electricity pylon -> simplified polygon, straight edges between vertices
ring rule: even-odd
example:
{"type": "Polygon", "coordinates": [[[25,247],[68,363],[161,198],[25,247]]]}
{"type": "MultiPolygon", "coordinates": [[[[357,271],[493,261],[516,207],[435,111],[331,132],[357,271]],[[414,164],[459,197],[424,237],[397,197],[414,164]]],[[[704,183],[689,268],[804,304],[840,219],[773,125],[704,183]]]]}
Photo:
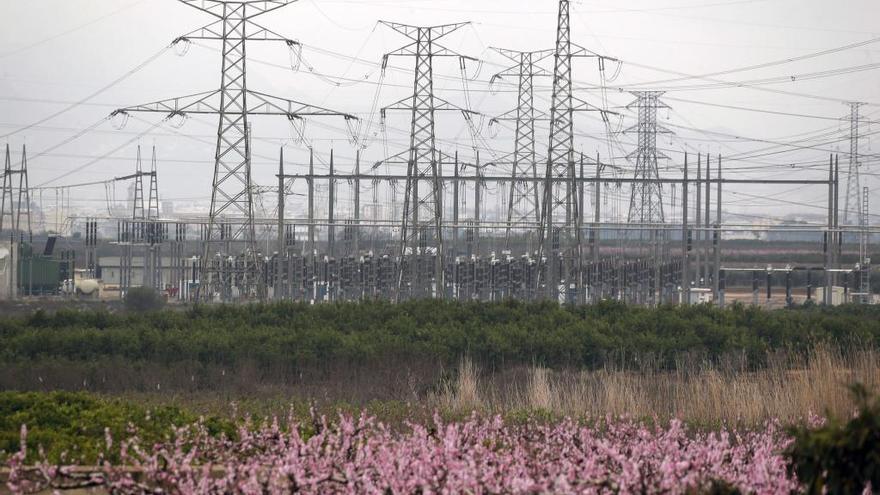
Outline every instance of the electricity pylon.
{"type": "Polygon", "coordinates": [[[492,82],[505,78],[516,78],[518,82],[518,100],[517,108],[492,119],[493,122],[504,121],[516,121],[514,150],[512,157],[512,180],[509,194],[506,235],[506,242],[509,249],[512,225],[532,222],[539,223],[541,218],[539,191],[537,180],[535,121],[546,120],[547,116],[542,112],[536,112],[534,104],[534,78],[553,75],[536,64],[555,53],[551,50],[525,52],[494,48],[494,50],[516,64],[492,76],[492,82]]]}
{"type": "MultiPolygon", "coordinates": [[[[665,222],[662,185],[659,180],[658,160],[667,157],[658,151],[656,143],[657,133],[671,133],[667,129],[657,124],[657,109],[669,107],[659,99],[663,92],[655,91],[643,91],[632,93],[638,99],[627,106],[628,110],[637,105],[638,123],[624,132],[637,132],[637,148],[626,157],[635,163],[634,181],[632,185],[628,219],[629,223],[650,224],[659,224],[665,222]]],[[[654,270],[653,287],[643,285],[639,297],[643,297],[652,304],[659,302],[662,297],[662,289],[660,285],[660,267],[663,250],[661,246],[661,235],[657,229],[651,229],[649,237],[654,270]]],[[[639,250],[645,247],[644,229],[639,227],[639,250]]]]}
{"type": "Polygon", "coordinates": [[[433,59],[439,57],[458,57],[461,64],[472,58],[459,55],[436,42],[470,23],[461,23],[424,27],[379,21],[413,42],[383,56],[383,70],[391,56],[409,56],[415,58],[414,93],[382,109],[383,118],[387,110],[401,110],[411,112],[410,148],[384,161],[393,163],[404,158],[407,166],[407,176],[401,234],[400,261],[397,276],[397,300],[407,296],[444,298],[444,245],[442,227],[442,153],[436,148],[435,111],[460,111],[467,116],[474,112],[459,107],[435,95],[433,87],[433,59]],[[433,274],[422,270],[421,258],[434,255],[433,274]]]}
{"type": "Polygon", "coordinates": [[[550,135],[549,148],[541,209],[539,262],[543,262],[545,270],[539,270],[538,287],[543,282],[545,289],[545,297],[552,300],[558,300],[560,283],[564,280],[567,288],[576,285],[579,292],[582,288],[580,278],[582,255],[579,203],[577,197],[573,135],[573,118],[576,111],[598,110],[602,113],[603,119],[607,119],[606,111],[595,107],[573,96],[572,77],[572,59],[581,57],[598,58],[601,68],[607,58],[573,44],[570,37],[570,0],[560,0],[557,25],[557,36],[554,57],[554,72],[550,124],[550,135]]]}
{"type": "Polygon", "coordinates": [[[624,132],[631,132],[636,131],[638,143],[636,149],[627,157],[635,162],[634,182],[632,186],[628,222],[657,224],[664,222],[663,197],[662,186],[659,181],[658,159],[668,158],[657,150],[657,134],[667,134],[671,132],[657,123],[657,109],[670,108],[659,99],[663,92],[657,91],[642,91],[632,93],[638,99],[627,106],[628,109],[636,106],[638,110],[638,123],[624,132]]]}
{"type": "Polygon", "coordinates": [[[860,224],[862,218],[862,210],[859,153],[860,123],[859,124],[860,107],[865,104],[853,101],[850,105],[850,138],[849,167],[848,165],[846,195],[844,207],[844,224],[849,225],[854,216],[860,224]]]}
{"type": "MultiPolygon", "coordinates": [[[[213,16],[216,21],[175,40],[174,44],[200,40],[220,41],[222,45],[221,89],[116,110],[115,114],[134,112],[155,112],[167,114],[167,118],[197,114],[219,115],[211,204],[203,254],[200,264],[201,272],[197,299],[213,292],[223,294],[228,293],[217,285],[223,283],[217,273],[207,273],[212,266],[208,260],[215,246],[233,241],[243,242],[249,262],[256,266],[257,256],[251,165],[249,117],[253,115],[282,115],[294,122],[309,116],[343,116],[347,120],[355,120],[354,116],[251,90],[247,85],[246,57],[248,41],[281,41],[291,48],[298,43],[255,23],[255,18],[288,5],[297,0],[178,0],[182,3],[213,16]],[[231,233],[217,224],[223,218],[237,225],[231,233]],[[208,286],[212,291],[201,291],[208,286]]],[[[265,284],[260,283],[263,271],[256,269],[254,286],[262,298],[265,284]]]]}
{"type": "Polygon", "coordinates": [[[22,242],[27,238],[28,242],[32,242],[32,233],[29,183],[28,178],[26,145],[22,147],[21,164],[19,168],[13,168],[9,144],[6,148],[4,169],[2,177],[3,181],[0,193],[0,233],[5,229],[10,229],[9,241],[14,242],[22,242]],[[24,229],[22,225],[23,219],[25,223],[24,229]],[[15,180],[16,176],[18,178],[17,185],[15,180]]]}

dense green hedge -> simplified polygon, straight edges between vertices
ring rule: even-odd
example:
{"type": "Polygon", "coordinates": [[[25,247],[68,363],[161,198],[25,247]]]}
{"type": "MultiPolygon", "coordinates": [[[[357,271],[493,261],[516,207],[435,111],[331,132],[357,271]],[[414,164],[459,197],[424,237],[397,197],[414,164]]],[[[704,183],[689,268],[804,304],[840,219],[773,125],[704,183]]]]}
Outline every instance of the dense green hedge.
{"type": "Polygon", "coordinates": [[[769,311],[738,306],[723,311],[707,306],[648,309],[612,303],[573,308],[550,304],[498,303],[492,304],[418,301],[397,305],[383,303],[316,305],[278,304],[268,305],[200,307],[183,311],[165,311],[142,314],[61,311],[52,315],[39,311],[27,317],[0,319],[0,363],[22,363],[41,358],[86,361],[109,358],[162,363],[189,361],[232,366],[245,362],[276,367],[301,367],[340,362],[368,364],[377,360],[428,358],[452,363],[467,354],[485,364],[541,363],[551,366],[600,366],[610,363],[627,363],[650,356],[661,364],[671,364],[685,352],[710,360],[734,353],[746,355],[752,364],[760,364],[770,349],[804,350],[821,341],[844,345],[875,346],[880,344],[880,307],[856,306],[769,311]]]}
{"type": "MultiPolygon", "coordinates": [[[[22,425],[28,425],[27,444],[27,462],[32,463],[40,460],[41,448],[48,461],[57,462],[64,456],[67,462],[94,464],[102,454],[108,455],[108,459],[115,461],[119,451],[119,441],[129,438],[136,433],[145,445],[169,440],[175,427],[189,426],[199,420],[199,416],[175,407],[165,406],[147,408],[128,401],[102,398],[84,393],[55,392],[47,393],[23,392],[0,392],[0,462],[20,450],[20,435],[22,425]],[[106,447],[105,429],[109,430],[111,437],[115,443],[109,451],[106,447]]],[[[210,417],[204,419],[208,431],[218,436],[221,432],[229,437],[236,435],[235,425],[231,421],[210,417]]]]}

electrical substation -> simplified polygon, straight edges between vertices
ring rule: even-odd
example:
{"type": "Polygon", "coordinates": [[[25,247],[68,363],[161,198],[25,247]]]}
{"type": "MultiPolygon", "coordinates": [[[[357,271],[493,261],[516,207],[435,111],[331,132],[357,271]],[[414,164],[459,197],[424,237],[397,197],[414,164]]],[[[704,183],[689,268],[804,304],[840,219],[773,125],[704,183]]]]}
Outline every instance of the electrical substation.
{"type": "MultiPolygon", "coordinates": [[[[664,90],[630,90],[625,108],[609,108],[601,101],[584,100],[572,72],[591,69],[606,81],[622,66],[619,60],[573,43],[569,0],[558,1],[555,48],[528,52],[494,48],[509,64],[484,77],[490,85],[506,84],[515,106],[507,113],[486,116],[470,107],[468,80],[481,59],[451,50],[444,44],[469,23],[417,26],[381,21],[378,27],[402,44],[381,59],[382,79],[389,62],[409,64],[412,93],[399,101],[376,101],[368,122],[343,108],[327,108],[261,92],[248,85],[248,45],[276,42],[298,54],[299,42],[257,23],[261,15],[296,3],[292,1],[179,0],[213,18],[211,23],[174,40],[175,47],[199,42],[218,45],[221,61],[219,89],[119,108],[108,119],[142,118],[153,125],[199,115],[217,122],[213,173],[193,176],[193,186],[212,190],[209,214],[163,216],[159,164],[162,148],[136,148],[136,167],[109,180],[34,187],[28,181],[26,148],[14,159],[7,144],[3,176],[0,255],[1,299],[80,298],[123,298],[134,287],[150,287],[181,303],[396,301],[425,298],[467,301],[540,300],[586,305],[608,299],[643,305],[743,302],[777,307],[811,300],[818,304],[871,303],[871,251],[880,229],[871,225],[869,193],[859,176],[863,103],[849,103],[849,151],[830,154],[817,149],[812,170],[822,169],[821,179],[796,173],[756,178],[728,172],[724,155],[667,151],[659,140],[675,132],[657,116],[669,108],[664,90]],[[300,133],[307,121],[327,120],[344,124],[353,136],[343,159],[332,146],[312,148],[307,163],[285,157],[285,149],[277,149],[277,182],[257,185],[252,177],[253,117],[285,118],[300,133]],[[821,222],[761,226],[727,214],[730,187],[807,188],[825,206],[821,222]],[[581,152],[577,144],[576,115],[593,112],[609,129],[622,111],[634,116],[635,124],[619,130],[636,141],[624,158],[581,152]],[[104,187],[109,205],[117,184],[134,190],[130,208],[96,216],[78,216],[68,205],[82,188],[104,187]],[[387,119],[409,118],[408,145],[395,149],[387,142],[384,160],[362,161],[366,129],[385,126],[387,119]],[[435,63],[446,59],[461,70],[465,106],[445,100],[435,89],[435,63]],[[462,120],[469,135],[458,142],[437,138],[436,117],[447,112],[462,120]],[[34,234],[31,204],[53,203],[55,231],[34,234]],[[511,131],[514,137],[501,152],[486,144],[482,131],[499,126],[511,131]],[[550,85],[550,105],[536,98],[536,87],[550,85]],[[807,254],[786,259],[791,244],[807,254]],[[766,249],[757,250],[742,241],[757,238],[766,249]],[[537,130],[539,122],[550,126],[548,135],[537,130]]],[[[609,147],[620,147],[616,133],[608,132],[609,147]]]]}

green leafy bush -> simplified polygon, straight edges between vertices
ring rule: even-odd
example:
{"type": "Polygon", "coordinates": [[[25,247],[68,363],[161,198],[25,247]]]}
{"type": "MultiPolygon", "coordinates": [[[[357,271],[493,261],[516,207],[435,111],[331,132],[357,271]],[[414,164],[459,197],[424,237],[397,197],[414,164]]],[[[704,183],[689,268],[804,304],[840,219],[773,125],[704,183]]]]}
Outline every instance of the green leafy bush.
{"type": "MultiPolygon", "coordinates": [[[[21,425],[27,425],[28,456],[26,462],[31,463],[39,460],[38,450],[41,446],[50,462],[59,462],[63,453],[67,461],[94,464],[102,453],[108,453],[108,459],[114,460],[119,451],[118,443],[108,452],[106,448],[105,427],[115,442],[128,438],[134,430],[146,445],[170,438],[173,428],[189,425],[199,420],[198,416],[175,407],[163,406],[150,409],[122,400],[106,399],[84,393],[55,392],[47,393],[24,393],[7,391],[0,393],[0,463],[8,456],[19,451],[21,425]]],[[[207,418],[205,423],[210,433],[217,435],[223,433],[230,437],[234,434],[235,428],[231,422],[215,418],[207,418]]]]}
{"type": "Polygon", "coordinates": [[[155,289],[147,287],[136,287],[128,290],[125,296],[124,304],[126,309],[130,311],[140,312],[157,311],[162,309],[165,304],[164,298],[155,289]]]}
{"type": "Polygon", "coordinates": [[[880,489],[880,398],[871,398],[864,386],[854,385],[852,390],[858,406],[858,414],[847,422],[833,417],[824,426],[814,429],[802,427],[792,429],[794,442],[786,453],[791,461],[791,467],[810,494],[859,494],[869,482],[874,490],[880,489]]]}

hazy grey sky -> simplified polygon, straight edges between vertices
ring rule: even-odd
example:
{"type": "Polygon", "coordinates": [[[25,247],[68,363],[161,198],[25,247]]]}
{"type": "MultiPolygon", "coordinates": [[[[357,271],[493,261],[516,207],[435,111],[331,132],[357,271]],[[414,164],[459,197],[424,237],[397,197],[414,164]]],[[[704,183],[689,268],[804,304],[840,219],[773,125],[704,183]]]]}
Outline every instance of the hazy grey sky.
{"type": "MultiPolygon", "coordinates": [[[[22,132],[14,132],[69,106],[116,80],[167,46],[172,39],[210,22],[211,18],[173,0],[3,0],[0,4],[0,134],[16,151],[27,142],[32,184],[58,185],[101,180],[131,173],[138,136],[162,117],[143,114],[119,131],[109,122],[97,123],[115,108],[213,89],[219,85],[219,53],[207,43],[193,44],[184,56],[171,48],[140,70],[84,104],[22,132]],[[79,136],[81,130],[97,124],[93,130],[79,136]],[[94,160],[119,147],[104,160],[94,160]],[[78,173],[58,178],[85,165],[78,173]]],[[[472,21],[473,25],[443,40],[446,47],[486,61],[470,86],[472,107],[490,116],[514,107],[514,93],[490,94],[487,81],[505,62],[488,47],[534,50],[553,47],[557,4],[551,0],[432,0],[304,0],[262,18],[259,23],[305,44],[299,72],[291,70],[292,55],[284,46],[269,45],[251,48],[250,88],[356,114],[378,131],[378,117],[370,118],[381,74],[377,66],[383,54],[407,43],[405,38],[376,23],[379,19],[418,24],[472,21]]],[[[615,128],[634,124],[632,112],[617,108],[630,102],[633,84],[676,79],[675,72],[697,75],[790,58],[880,37],[880,4],[875,0],[677,0],[631,1],[587,0],[572,3],[572,41],[623,61],[619,76],[607,84],[608,105],[623,113],[622,122],[612,121],[615,128]]],[[[820,99],[745,88],[714,86],[703,78],[658,83],[672,109],[660,117],[677,135],[658,140],[678,166],[683,150],[746,158],[725,162],[730,174],[746,177],[814,176],[806,167],[827,159],[829,149],[848,150],[848,121],[836,120],[850,112],[844,101],[880,102],[880,42],[805,60],[714,77],[729,82],[783,78],[782,83],[760,84],[762,88],[825,97],[820,99]],[[802,81],[804,75],[855,67],[859,71],[802,81]],[[775,144],[799,140],[800,152],[775,144]],[[771,114],[764,111],[806,115],[810,117],[771,114]]],[[[177,129],[167,122],[138,140],[142,145],[159,147],[161,192],[164,199],[203,200],[209,196],[216,121],[198,116],[177,129]]],[[[254,174],[258,183],[273,183],[279,145],[287,145],[290,171],[305,162],[305,143],[297,143],[285,119],[259,118],[254,121],[254,174]]],[[[304,133],[322,159],[334,146],[343,169],[350,169],[353,152],[341,118],[309,122],[304,133]]],[[[748,196],[770,194],[768,189],[733,190],[726,208],[755,213],[812,212],[809,208],[748,196]]],[[[411,75],[399,68],[411,68],[412,59],[394,59],[379,93],[379,106],[393,102],[410,92],[411,75]]],[[[596,114],[577,117],[578,149],[607,156],[606,130],[596,114]]],[[[470,136],[458,115],[441,116],[438,133],[445,149],[470,154],[470,136]]],[[[438,95],[463,105],[461,77],[456,62],[442,59],[436,65],[438,95]]],[[[876,137],[880,124],[863,124],[864,182],[878,192],[876,137]]],[[[387,146],[390,155],[402,150],[409,115],[389,112],[387,146]]],[[[822,204],[824,191],[793,188],[775,192],[778,200],[822,204]]],[[[575,62],[575,80],[584,85],[600,84],[595,60],[575,62]]],[[[386,155],[386,142],[377,132],[364,153],[365,162],[374,162],[386,155]]],[[[75,198],[84,206],[102,208],[103,187],[81,190],[75,198]]],[[[494,138],[484,131],[488,146],[504,152],[512,149],[511,133],[503,131],[494,138]]],[[[629,167],[619,156],[632,149],[633,136],[622,135],[619,148],[610,150],[621,166],[629,167]]],[[[539,82],[538,106],[549,107],[549,79],[539,82]]],[[[581,91],[580,97],[601,107],[601,91],[581,91]]],[[[865,121],[880,120],[880,106],[864,106],[865,121]]],[[[539,152],[546,151],[546,132],[539,131],[539,152]]],[[[479,67],[473,63],[467,70],[472,77],[479,67]]]]}

